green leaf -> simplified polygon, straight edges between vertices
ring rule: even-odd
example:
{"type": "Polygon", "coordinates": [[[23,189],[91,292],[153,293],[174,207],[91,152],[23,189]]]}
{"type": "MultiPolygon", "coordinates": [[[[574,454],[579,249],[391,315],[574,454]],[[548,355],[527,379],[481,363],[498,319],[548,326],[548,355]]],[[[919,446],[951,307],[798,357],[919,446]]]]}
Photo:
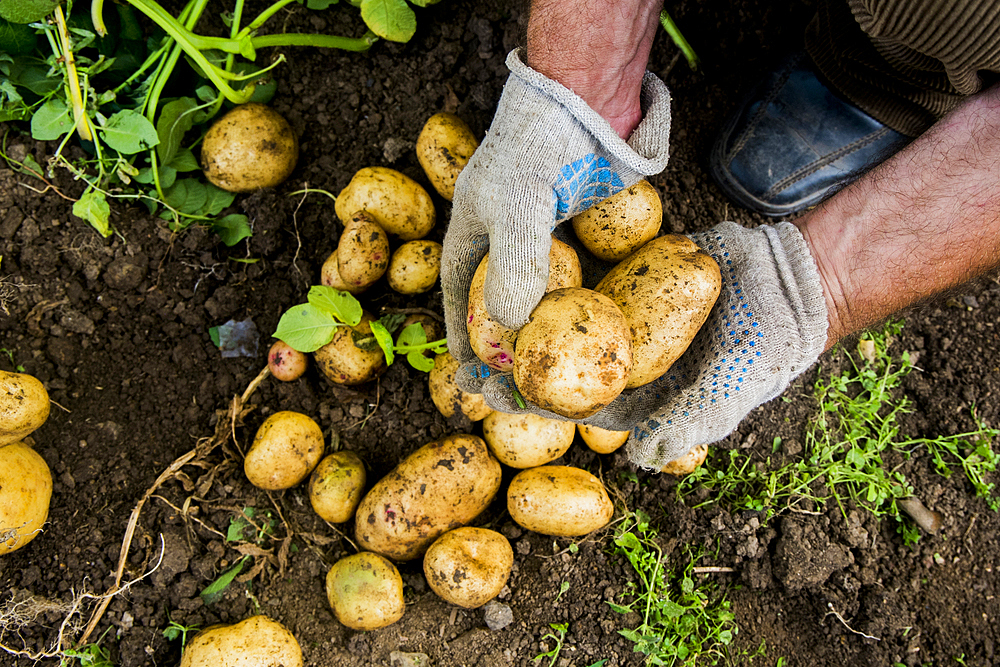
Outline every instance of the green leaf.
{"type": "Polygon", "coordinates": [[[414,34],[416,30],[416,16],[405,0],[361,0],[361,16],[365,23],[375,34],[384,39],[397,42],[407,42],[414,34]]]}
{"type": "Polygon", "coordinates": [[[160,144],[155,127],[143,115],[131,109],[123,109],[110,117],[102,130],[102,137],[105,143],[113,149],[123,154],[134,154],[160,144]]]}
{"type": "Polygon", "coordinates": [[[192,128],[194,120],[194,111],[199,107],[194,99],[189,97],[183,97],[169,102],[163,106],[156,124],[156,132],[159,139],[159,145],[157,145],[157,156],[162,164],[171,164],[178,152],[185,133],[192,128]]]}
{"type": "Polygon", "coordinates": [[[397,341],[397,346],[418,345],[422,345],[427,343],[426,333],[422,324],[417,321],[407,326],[401,331],[397,341]]]}
{"type": "Polygon", "coordinates": [[[61,78],[49,76],[49,71],[48,67],[18,57],[10,66],[9,75],[11,81],[16,85],[27,89],[39,96],[44,97],[59,88],[62,83],[61,78]]]}
{"type": "Polygon", "coordinates": [[[205,199],[203,204],[198,211],[198,214],[209,216],[216,215],[226,208],[231,205],[235,198],[235,193],[225,191],[209,183],[204,184],[205,192],[205,199]]]}
{"type": "Polygon", "coordinates": [[[219,332],[219,327],[211,327],[208,332],[211,340],[214,346],[218,348],[221,344],[221,340],[219,332]]]}
{"type": "Polygon", "coordinates": [[[225,572],[202,591],[200,595],[203,601],[206,605],[210,605],[219,600],[225,590],[232,582],[242,569],[249,556],[244,556],[235,566],[225,572]]]}
{"type": "Polygon", "coordinates": [[[424,355],[421,351],[414,350],[407,353],[407,362],[414,368],[422,372],[429,372],[434,369],[434,359],[424,355]]]}
{"type": "Polygon", "coordinates": [[[371,330],[377,342],[383,351],[386,359],[387,365],[391,365],[394,359],[392,336],[382,323],[376,320],[370,323],[371,330]]]}
{"type": "Polygon", "coordinates": [[[186,178],[177,180],[171,187],[165,188],[163,193],[166,203],[173,208],[188,215],[197,215],[204,206],[208,196],[206,186],[195,179],[186,178]]]}
{"type": "Polygon", "coordinates": [[[313,306],[329,313],[342,323],[352,326],[356,326],[360,323],[363,312],[360,302],[354,296],[347,292],[337,290],[331,287],[322,285],[312,286],[308,294],[308,302],[313,306]]]}
{"type": "Polygon", "coordinates": [[[342,325],[330,312],[317,307],[311,303],[294,306],[284,313],[273,336],[283,341],[298,351],[305,353],[314,352],[331,341],[337,326],[342,325]]]}
{"type": "Polygon", "coordinates": [[[232,214],[223,217],[213,222],[211,226],[212,231],[219,235],[222,241],[225,245],[230,247],[235,245],[240,241],[247,237],[251,236],[252,232],[246,215],[240,214],[232,214]]]}
{"type": "Polygon", "coordinates": [[[106,238],[110,236],[112,232],[110,226],[110,208],[106,200],[104,193],[94,189],[88,189],[80,199],[73,204],[72,213],[88,222],[100,233],[106,238]]]}
{"type": "Polygon", "coordinates": [[[337,4],[338,0],[307,0],[306,5],[308,9],[317,11],[326,9],[332,5],[337,4]]]}
{"type": "Polygon", "coordinates": [[[70,110],[66,103],[59,99],[50,99],[35,112],[31,120],[31,134],[34,139],[42,141],[56,140],[74,128],[74,121],[70,110]]]}
{"type": "Polygon", "coordinates": [[[436,4],[442,0],[409,0],[414,5],[420,7],[427,7],[436,4]]]}
{"type": "Polygon", "coordinates": [[[0,51],[12,56],[29,54],[35,49],[36,41],[35,30],[21,23],[13,23],[0,18],[0,51]]]}
{"type": "Polygon", "coordinates": [[[13,23],[26,24],[41,20],[57,7],[60,0],[0,0],[0,17],[13,23]]]}
{"type": "Polygon", "coordinates": [[[197,159],[191,150],[186,148],[180,148],[177,152],[173,159],[169,161],[168,165],[179,172],[187,172],[199,170],[200,166],[197,159]]]}

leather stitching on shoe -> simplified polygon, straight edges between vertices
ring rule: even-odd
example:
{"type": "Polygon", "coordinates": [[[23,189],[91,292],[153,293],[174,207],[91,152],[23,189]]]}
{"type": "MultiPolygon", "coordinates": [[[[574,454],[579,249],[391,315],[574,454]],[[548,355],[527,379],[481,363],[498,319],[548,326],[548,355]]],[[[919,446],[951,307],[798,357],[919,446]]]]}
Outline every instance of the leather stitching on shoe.
{"type": "Polygon", "coordinates": [[[772,198],[795,183],[849,154],[865,147],[877,141],[890,132],[889,128],[883,127],[870,134],[818,159],[810,164],[800,169],[774,184],[764,195],[764,199],[772,198]]]}
{"type": "MultiPolygon", "coordinates": [[[[795,54],[797,55],[787,63],[785,70],[763,100],[754,115],[747,123],[745,128],[726,157],[728,159],[740,152],[761,118],[767,111],[770,104],[782,89],[798,63],[802,58],[803,54],[795,54]]],[[[731,131],[737,123],[733,122],[727,131],[731,131]]],[[[734,116],[734,120],[738,118],[738,114],[734,116]]]]}

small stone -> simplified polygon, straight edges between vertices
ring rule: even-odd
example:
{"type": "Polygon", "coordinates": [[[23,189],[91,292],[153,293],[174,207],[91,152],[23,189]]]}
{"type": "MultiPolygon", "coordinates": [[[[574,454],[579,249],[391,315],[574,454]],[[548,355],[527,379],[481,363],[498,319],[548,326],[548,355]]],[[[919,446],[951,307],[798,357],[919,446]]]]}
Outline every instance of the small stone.
{"type": "Polygon", "coordinates": [[[485,623],[490,630],[497,631],[506,627],[513,622],[513,612],[509,606],[491,599],[483,606],[485,623]]]}
{"type": "Polygon", "coordinates": [[[409,652],[393,651],[389,654],[392,667],[427,667],[430,663],[430,659],[427,654],[418,652],[409,652]]]}

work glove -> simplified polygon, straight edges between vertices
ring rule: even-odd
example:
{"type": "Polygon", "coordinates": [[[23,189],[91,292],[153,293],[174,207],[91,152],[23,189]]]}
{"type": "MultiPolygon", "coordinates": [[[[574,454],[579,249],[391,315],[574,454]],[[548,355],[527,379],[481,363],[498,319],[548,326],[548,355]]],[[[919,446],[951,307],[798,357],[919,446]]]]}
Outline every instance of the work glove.
{"type": "Polygon", "coordinates": [[[667,163],[670,116],[670,93],[656,76],[647,72],[643,81],[641,99],[644,118],[626,143],[605,120],[570,90],[525,65],[518,50],[509,53],[506,64],[511,71],[489,131],[456,182],[451,218],[443,246],[441,277],[449,350],[460,363],[476,360],[467,334],[468,296],[472,276],[487,250],[491,254],[484,287],[486,308],[494,319],[513,330],[523,326],[545,291],[548,276],[551,235],[555,226],[647,176],[661,172],[667,163]]]}
{"type": "MultiPolygon", "coordinates": [[[[780,395],[793,379],[812,365],[823,351],[826,343],[827,311],[817,268],[799,229],[787,222],[747,229],[727,221],[709,230],[689,237],[716,260],[722,273],[721,293],[709,317],[681,358],[657,381],[625,392],[603,410],[580,422],[611,430],[632,430],[625,449],[630,460],[642,467],[657,470],[697,445],[713,443],[729,435],[752,409],[780,395]]],[[[515,400],[513,376],[509,373],[483,373],[480,366],[468,364],[457,373],[456,380],[466,391],[482,393],[488,405],[507,413],[529,412],[553,419],[565,418],[529,404],[522,409],[515,400]]]]}

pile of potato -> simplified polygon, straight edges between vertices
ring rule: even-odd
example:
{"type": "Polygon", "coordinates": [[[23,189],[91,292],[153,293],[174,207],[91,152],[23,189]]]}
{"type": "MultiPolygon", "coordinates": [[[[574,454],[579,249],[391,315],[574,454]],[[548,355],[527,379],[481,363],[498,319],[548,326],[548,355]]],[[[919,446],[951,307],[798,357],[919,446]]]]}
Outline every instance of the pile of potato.
{"type": "Polygon", "coordinates": [[[50,470],[43,458],[32,448],[29,436],[47,420],[50,410],[50,401],[44,385],[36,378],[28,374],[0,371],[0,555],[14,551],[26,545],[41,532],[47,520],[52,491],[52,478],[50,470]]]}

